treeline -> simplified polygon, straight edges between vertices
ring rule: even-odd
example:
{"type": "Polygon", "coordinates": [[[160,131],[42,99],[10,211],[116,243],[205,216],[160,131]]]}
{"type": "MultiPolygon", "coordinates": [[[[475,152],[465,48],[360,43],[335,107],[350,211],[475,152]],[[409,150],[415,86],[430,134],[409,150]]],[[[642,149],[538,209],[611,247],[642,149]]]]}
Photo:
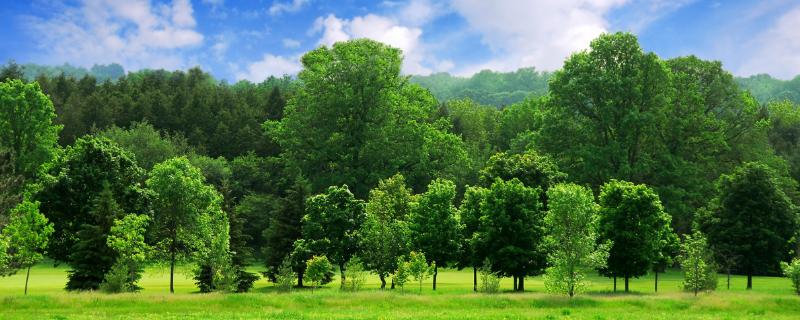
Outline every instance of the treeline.
{"type": "MultiPolygon", "coordinates": [[[[548,288],[573,295],[583,285],[577,270],[595,269],[605,276],[628,280],[678,264],[692,264],[696,272],[687,272],[687,288],[708,290],[717,270],[753,275],[777,274],[792,254],[798,234],[800,109],[790,101],[761,104],[717,63],[690,56],[666,60],[643,51],[632,34],[605,34],[591,43],[591,50],[573,54],[560,70],[550,75],[547,92],[498,109],[467,99],[439,102],[431,92],[400,74],[401,51],[370,40],[354,40],[316,49],[302,56],[303,69],[296,78],[271,78],[259,84],[218,82],[197,68],[187,72],[143,71],[101,83],[92,77],[42,76],[26,84],[21,67],[3,68],[0,134],[3,232],[7,273],[31,265],[45,254],[70,266],[68,290],[135,291],[144,264],[162,261],[172,268],[190,261],[200,291],[247,291],[258,277],[244,269],[256,260],[266,267],[264,276],[277,283],[328,282],[333,278],[332,264],[339,270],[343,286],[355,279],[347,271],[367,270],[401,285],[411,273],[419,282],[431,273],[435,290],[438,267],[473,267],[476,287],[479,268],[489,276],[513,276],[516,290],[523,290],[526,276],[545,274],[548,288]]],[[[517,78],[536,82],[543,75],[527,69],[517,78]]]]}
{"type": "Polygon", "coordinates": [[[765,73],[744,78],[737,78],[736,80],[743,89],[752,93],[757,99],[763,103],[788,100],[794,103],[800,103],[800,75],[791,80],[782,80],[773,78],[765,73]]]}
{"type": "Polygon", "coordinates": [[[469,98],[479,104],[500,107],[519,102],[530,96],[541,96],[547,94],[547,84],[552,73],[538,71],[533,68],[521,68],[516,71],[506,73],[483,70],[469,77],[461,77],[453,76],[447,73],[437,73],[426,76],[411,76],[411,82],[416,83],[428,89],[440,101],[469,98]]]}

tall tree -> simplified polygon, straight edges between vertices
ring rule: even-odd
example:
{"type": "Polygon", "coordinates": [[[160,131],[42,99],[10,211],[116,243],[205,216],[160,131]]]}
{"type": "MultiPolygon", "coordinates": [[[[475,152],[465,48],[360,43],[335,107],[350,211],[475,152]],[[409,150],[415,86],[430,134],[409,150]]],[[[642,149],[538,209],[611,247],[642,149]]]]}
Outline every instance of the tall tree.
{"type": "MultiPolygon", "coordinates": [[[[262,248],[267,268],[266,274],[270,279],[274,279],[282,264],[293,252],[293,246],[296,241],[302,238],[302,220],[306,210],[306,202],[310,192],[309,182],[301,177],[297,176],[284,197],[280,199],[278,206],[271,216],[268,228],[263,231],[264,247],[262,248]]],[[[297,285],[303,287],[303,272],[305,268],[305,260],[291,264],[297,276],[297,285]]]]}
{"type": "Polygon", "coordinates": [[[600,208],[600,242],[612,242],[606,267],[600,269],[600,273],[605,276],[614,278],[614,288],[616,292],[616,277],[622,277],[625,281],[625,292],[629,292],[629,278],[645,275],[658,260],[665,244],[663,235],[671,231],[670,216],[664,212],[658,196],[651,188],[641,184],[635,184],[625,181],[612,180],[602,186],[599,200],[600,208]]]}
{"type": "MultiPolygon", "coordinates": [[[[39,203],[25,200],[11,211],[10,222],[2,231],[2,236],[8,239],[8,246],[12,252],[10,258],[13,264],[18,267],[27,269],[24,293],[27,295],[30,272],[31,267],[42,259],[50,237],[54,230],[52,225],[47,219],[39,210],[39,203]]],[[[0,270],[3,270],[2,265],[0,265],[0,270]]],[[[5,249],[0,246],[0,250],[5,249]]]]}
{"type": "Polygon", "coordinates": [[[789,241],[797,230],[797,221],[796,208],[780,188],[774,172],[762,163],[746,163],[729,174],[721,177],[719,181],[719,195],[710,203],[710,209],[698,217],[701,230],[707,235],[709,244],[717,251],[738,256],[737,270],[747,275],[747,289],[752,289],[752,276],[760,274],[777,274],[780,270],[779,262],[786,260],[792,248],[789,241]]]}
{"type": "Polygon", "coordinates": [[[436,290],[436,286],[439,266],[446,267],[457,260],[461,242],[461,232],[458,211],[454,204],[456,193],[455,185],[451,180],[437,179],[430,183],[426,192],[420,195],[412,211],[410,228],[412,237],[412,245],[415,250],[424,254],[428,261],[434,264],[433,281],[433,290],[436,290]]]}
{"type": "Polygon", "coordinates": [[[54,155],[59,132],[63,126],[53,124],[56,115],[52,102],[41,90],[37,83],[25,83],[19,80],[12,80],[0,83],[0,152],[9,152],[14,155],[14,170],[28,179],[34,178],[42,164],[52,159],[54,155]]]}
{"type": "Polygon", "coordinates": [[[544,219],[545,225],[548,231],[547,244],[550,249],[548,255],[549,266],[546,271],[545,284],[548,290],[560,293],[565,293],[571,297],[580,292],[585,288],[586,269],[593,269],[605,267],[610,243],[598,243],[599,207],[595,202],[592,191],[584,187],[572,184],[558,184],[548,190],[548,199],[550,199],[550,207],[544,219]]]}
{"type": "Polygon", "coordinates": [[[207,184],[204,177],[198,168],[192,166],[186,156],[167,160],[154,166],[146,183],[147,187],[153,194],[153,220],[152,229],[157,243],[155,248],[163,259],[170,262],[170,292],[174,294],[174,271],[176,262],[196,254],[200,250],[210,250],[210,246],[217,245],[226,245],[214,241],[218,237],[212,233],[223,231],[227,237],[227,219],[224,226],[217,228],[216,220],[221,211],[221,197],[214,187],[207,184]]]}
{"type": "Polygon", "coordinates": [[[339,267],[342,284],[344,286],[346,279],[346,264],[358,251],[358,230],[364,222],[366,217],[365,210],[365,205],[363,201],[355,198],[347,186],[338,187],[332,186],[324,193],[309,197],[306,204],[306,213],[302,220],[302,234],[312,254],[328,256],[331,262],[339,267]]]}
{"type": "Polygon", "coordinates": [[[544,218],[545,213],[539,200],[539,188],[528,187],[515,178],[509,181],[498,179],[491,185],[481,205],[481,217],[476,237],[477,245],[483,256],[488,258],[494,271],[506,276],[515,277],[515,291],[525,291],[524,280],[526,276],[541,275],[547,265],[544,218]]]}
{"type": "Polygon", "coordinates": [[[462,242],[459,263],[459,267],[473,267],[473,291],[478,291],[478,269],[486,258],[484,252],[482,252],[478,246],[478,240],[475,236],[479,230],[482,213],[481,207],[489,190],[479,187],[467,187],[459,210],[461,221],[462,242]]]}

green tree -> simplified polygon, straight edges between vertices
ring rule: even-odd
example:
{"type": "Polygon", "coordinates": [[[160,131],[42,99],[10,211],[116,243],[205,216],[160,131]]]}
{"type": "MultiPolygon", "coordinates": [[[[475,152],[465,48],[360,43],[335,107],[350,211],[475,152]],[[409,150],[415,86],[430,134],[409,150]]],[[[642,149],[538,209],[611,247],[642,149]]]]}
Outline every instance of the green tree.
{"type": "Polygon", "coordinates": [[[605,276],[614,278],[614,288],[616,292],[616,278],[622,276],[625,280],[625,292],[629,292],[629,278],[645,275],[658,260],[664,244],[663,236],[670,227],[670,216],[664,212],[658,196],[653,190],[646,186],[625,181],[612,180],[602,186],[599,201],[600,206],[599,237],[600,243],[612,242],[606,267],[600,269],[600,273],[605,276]]]}
{"type": "Polygon", "coordinates": [[[522,182],[515,178],[509,181],[496,180],[489,189],[481,206],[481,214],[478,232],[476,236],[476,244],[481,254],[489,259],[495,271],[502,275],[514,277],[515,281],[514,289],[518,291],[524,291],[524,277],[542,274],[547,264],[547,253],[545,243],[544,211],[539,200],[540,189],[525,186],[522,182]]]}
{"type": "Polygon", "coordinates": [[[449,263],[457,261],[461,243],[461,233],[457,207],[453,205],[456,194],[455,184],[449,180],[437,179],[430,183],[426,192],[420,195],[418,201],[412,211],[410,229],[412,237],[412,246],[419,252],[426,255],[427,259],[433,264],[433,290],[436,290],[436,283],[438,272],[438,266],[446,267],[449,263]]]}
{"type": "Polygon", "coordinates": [[[478,291],[478,268],[483,265],[483,261],[486,260],[486,253],[481,251],[478,245],[479,240],[475,236],[479,230],[482,213],[481,207],[489,190],[484,188],[476,187],[468,187],[465,192],[461,205],[459,209],[461,224],[461,235],[462,241],[459,263],[459,267],[466,267],[471,266],[473,269],[473,291],[478,291]]]}
{"type": "Polygon", "coordinates": [[[142,184],[144,172],[136,163],[130,154],[106,139],[88,136],[77,140],[75,144],[66,148],[63,154],[45,166],[45,174],[39,185],[40,190],[35,193],[34,200],[41,201],[41,210],[53,224],[55,230],[48,247],[48,255],[58,261],[66,262],[71,268],[67,285],[67,290],[96,290],[116,260],[116,254],[107,246],[107,238],[115,218],[122,218],[125,213],[146,214],[150,212],[149,197],[142,184]]]}
{"type": "Polygon", "coordinates": [[[407,257],[398,257],[396,262],[397,268],[393,271],[392,276],[392,282],[396,284],[402,291],[404,291],[404,287],[408,280],[410,275],[409,272],[409,262],[405,258],[407,257]]]}
{"type": "MultiPolygon", "coordinates": [[[[224,247],[228,239],[220,239],[228,235],[227,219],[220,218],[221,210],[221,197],[213,186],[207,185],[203,176],[199,169],[191,165],[186,157],[180,157],[167,160],[154,166],[146,183],[147,187],[153,194],[153,208],[154,212],[152,228],[157,242],[155,248],[160,258],[170,262],[170,292],[174,294],[174,270],[177,261],[187,258],[201,250],[208,250],[216,249],[220,246],[224,247]],[[224,232],[224,234],[212,234],[212,232],[224,232]]],[[[200,254],[209,254],[211,251],[205,251],[200,254]]]]}
{"type": "Polygon", "coordinates": [[[212,203],[209,210],[199,216],[196,245],[192,254],[197,264],[194,278],[201,292],[205,293],[220,290],[239,290],[236,283],[239,270],[233,268],[230,247],[230,227],[227,215],[219,208],[219,204],[212,203]]]}
{"type": "Polygon", "coordinates": [[[37,83],[25,83],[19,80],[0,82],[0,151],[12,153],[15,157],[14,169],[28,179],[32,179],[36,176],[41,165],[51,160],[55,154],[59,132],[63,126],[52,123],[56,117],[55,110],[51,101],[41,90],[37,83]]]}
{"type": "Polygon", "coordinates": [[[752,275],[765,273],[774,274],[779,273],[779,263],[788,257],[792,248],[789,240],[795,235],[797,223],[796,209],[781,189],[773,170],[761,163],[746,163],[727,175],[723,175],[719,181],[719,195],[710,203],[710,210],[704,210],[705,214],[698,217],[700,228],[708,238],[708,242],[715,250],[738,256],[737,270],[747,275],[747,289],[752,289],[752,275]]]}
{"type": "Polygon", "coordinates": [[[608,256],[609,243],[598,244],[599,206],[595,203],[592,191],[584,187],[572,184],[557,184],[547,191],[550,207],[544,219],[545,226],[548,232],[546,241],[550,249],[548,255],[548,266],[545,276],[545,286],[549,291],[566,294],[572,297],[583,290],[586,285],[586,269],[595,269],[604,267],[608,256]]]}
{"type": "Polygon", "coordinates": [[[150,220],[150,216],[135,214],[127,214],[123,218],[115,220],[107,239],[107,246],[117,253],[117,261],[106,276],[104,284],[113,283],[114,274],[118,272],[125,275],[124,280],[121,284],[115,284],[111,287],[107,287],[105,291],[116,292],[134,292],[142,289],[138,285],[143,269],[143,264],[147,259],[150,254],[151,247],[145,242],[145,237],[150,220]]]}
{"type": "Polygon", "coordinates": [[[695,297],[700,290],[714,290],[717,285],[717,278],[716,267],[713,261],[713,255],[710,250],[705,237],[702,233],[696,231],[691,235],[686,235],[686,237],[681,245],[681,255],[680,260],[681,268],[684,274],[683,286],[685,290],[692,291],[695,297]]]}
{"type": "Polygon", "coordinates": [[[315,256],[307,261],[305,271],[307,277],[311,282],[311,286],[312,290],[324,280],[329,274],[333,272],[333,266],[325,256],[315,256]]]}
{"type": "Polygon", "coordinates": [[[191,148],[185,138],[180,135],[172,135],[164,134],[155,128],[148,122],[136,122],[131,124],[129,128],[125,129],[114,126],[98,133],[98,136],[105,137],[114,142],[121,147],[131,152],[135,157],[138,164],[145,170],[150,170],[156,164],[177,156],[193,154],[192,146],[191,148]]]}
{"type": "MultiPolygon", "coordinates": [[[[39,203],[25,200],[11,211],[9,224],[2,231],[3,236],[8,240],[8,246],[12,252],[10,259],[14,266],[27,269],[24,293],[27,295],[30,272],[31,267],[43,258],[50,236],[54,230],[52,225],[44,215],[39,210],[39,203]]],[[[0,270],[4,269],[0,263],[0,270]]],[[[1,244],[0,249],[3,249],[1,244]]]]}
{"type": "Polygon", "coordinates": [[[306,206],[306,214],[303,218],[302,235],[312,253],[330,257],[330,261],[339,267],[343,287],[346,280],[346,264],[358,251],[358,231],[366,218],[364,201],[355,198],[346,185],[339,187],[332,186],[328,188],[327,192],[308,198],[306,206]]]}
{"type": "Polygon", "coordinates": [[[782,262],[781,265],[783,273],[790,280],[795,291],[800,296],[800,259],[794,258],[791,263],[782,262]]]}
{"type": "Polygon", "coordinates": [[[386,279],[397,267],[398,257],[407,255],[410,250],[410,232],[408,222],[415,197],[406,185],[403,175],[398,174],[387,179],[381,180],[376,188],[370,191],[370,197],[366,205],[366,219],[359,231],[359,256],[364,264],[365,268],[377,274],[381,281],[381,288],[384,289],[386,285],[386,279]]]}
{"type": "Polygon", "coordinates": [[[291,291],[294,281],[295,283],[296,275],[293,269],[293,264],[291,260],[291,257],[287,256],[282,263],[275,274],[275,284],[280,291],[287,292],[291,291]]]}
{"type": "MultiPolygon", "coordinates": [[[[295,242],[302,238],[302,220],[305,214],[307,199],[310,193],[309,183],[304,178],[297,176],[287,191],[285,196],[279,199],[278,205],[271,215],[268,228],[263,231],[264,246],[262,249],[265,259],[267,270],[266,274],[270,279],[274,279],[275,275],[285,259],[293,254],[295,242]]],[[[297,286],[302,287],[306,259],[294,259],[293,269],[297,275],[297,286]]]]}
{"type": "Polygon", "coordinates": [[[424,281],[427,279],[433,274],[435,274],[436,267],[435,262],[428,263],[424,253],[419,253],[412,251],[409,255],[408,260],[403,268],[407,270],[408,274],[419,284],[419,292],[421,292],[423,280],[424,281]]]}

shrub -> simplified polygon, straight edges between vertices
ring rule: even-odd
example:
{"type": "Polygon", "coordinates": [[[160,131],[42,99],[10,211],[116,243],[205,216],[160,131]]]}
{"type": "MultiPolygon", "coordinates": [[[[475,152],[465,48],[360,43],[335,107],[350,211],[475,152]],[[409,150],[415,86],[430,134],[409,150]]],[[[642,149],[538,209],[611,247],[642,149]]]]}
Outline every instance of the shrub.
{"type": "Polygon", "coordinates": [[[409,271],[409,263],[402,257],[398,257],[397,262],[397,268],[392,275],[393,282],[400,288],[402,293],[404,290],[404,286],[408,281],[410,276],[409,271]]]}
{"type": "Polygon", "coordinates": [[[312,292],[316,285],[320,284],[326,277],[332,275],[333,271],[333,266],[329,261],[326,256],[315,256],[307,261],[306,266],[306,270],[305,274],[307,278],[311,281],[312,285],[312,292]]]}
{"type": "Polygon", "coordinates": [[[800,259],[796,258],[790,263],[781,262],[781,264],[784,275],[791,281],[796,293],[800,295],[800,259]]]}
{"type": "Polygon", "coordinates": [[[346,269],[346,281],[344,285],[343,290],[355,292],[361,289],[366,281],[367,273],[364,269],[363,265],[360,259],[356,258],[352,258],[347,264],[346,269]]]}
{"type": "Polygon", "coordinates": [[[491,263],[487,258],[480,269],[480,284],[479,291],[486,293],[495,293],[499,292],[500,284],[500,277],[496,273],[492,272],[492,268],[491,263]]]}
{"type": "Polygon", "coordinates": [[[105,275],[104,281],[100,285],[99,289],[103,292],[108,293],[115,293],[130,292],[134,291],[130,284],[129,278],[130,274],[128,266],[122,263],[115,263],[112,267],[105,275]]]}
{"type": "Polygon", "coordinates": [[[681,269],[684,271],[684,280],[683,285],[685,290],[689,291],[693,291],[696,296],[699,291],[707,290],[708,291],[716,289],[717,283],[717,276],[716,267],[713,262],[711,251],[709,250],[705,236],[701,232],[696,232],[692,235],[687,235],[682,246],[682,254],[680,258],[681,269]]]}
{"type": "Polygon", "coordinates": [[[282,292],[287,292],[291,291],[296,275],[292,268],[292,264],[291,257],[286,256],[277,271],[275,275],[275,284],[278,290],[282,292]]]}

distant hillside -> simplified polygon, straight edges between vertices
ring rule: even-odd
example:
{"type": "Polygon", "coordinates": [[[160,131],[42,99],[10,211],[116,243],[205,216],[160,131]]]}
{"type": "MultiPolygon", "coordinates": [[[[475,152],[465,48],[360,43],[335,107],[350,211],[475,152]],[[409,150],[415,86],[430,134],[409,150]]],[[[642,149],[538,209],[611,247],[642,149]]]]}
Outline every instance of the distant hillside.
{"type": "Polygon", "coordinates": [[[749,90],[760,102],[765,103],[771,101],[779,101],[788,99],[796,103],[800,103],[800,75],[791,80],[786,81],[773,78],[770,75],[762,74],[745,78],[736,78],[737,83],[744,89],[749,90]]]}
{"type": "Polygon", "coordinates": [[[411,81],[429,89],[438,100],[443,101],[467,97],[482,104],[488,105],[501,106],[512,104],[521,101],[530,94],[543,95],[547,93],[547,83],[552,73],[538,71],[533,68],[521,68],[516,71],[507,73],[484,70],[470,77],[459,77],[444,73],[438,73],[427,76],[412,76],[411,81]]]}
{"type": "MultiPolygon", "coordinates": [[[[120,64],[114,63],[106,65],[95,65],[88,69],[82,67],[65,64],[58,66],[52,66],[27,63],[18,66],[22,68],[25,79],[29,81],[33,80],[38,76],[43,75],[49,78],[53,78],[63,74],[68,77],[72,77],[78,79],[82,78],[87,75],[91,75],[100,82],[108,80],[116,80],[125,75],[125,70],[120,64]]],[[[6,67],[13,62],[9,62],[1,67],[6,67]]]]}

